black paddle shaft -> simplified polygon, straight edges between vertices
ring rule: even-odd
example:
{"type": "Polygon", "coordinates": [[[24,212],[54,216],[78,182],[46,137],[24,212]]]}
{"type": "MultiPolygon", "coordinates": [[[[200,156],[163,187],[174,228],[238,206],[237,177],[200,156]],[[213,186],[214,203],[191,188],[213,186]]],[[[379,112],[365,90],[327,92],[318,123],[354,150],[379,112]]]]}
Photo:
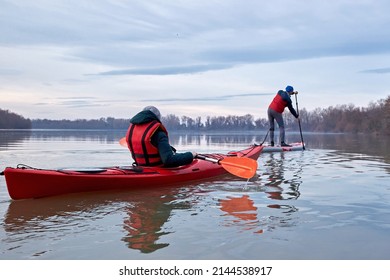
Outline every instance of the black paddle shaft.
{"type": "MultiPolygon", "coordinates": [[[[303,150],[305,150],[305,147],[303,137],[301,126],[300,119],[298,118],[299,129],[300,131],[301,141],[303,146],[303,150]]],[[[296,106],[296,110],[299,117],[298,101],[297,100],[297,93],[295,93],[296,106]]]]}

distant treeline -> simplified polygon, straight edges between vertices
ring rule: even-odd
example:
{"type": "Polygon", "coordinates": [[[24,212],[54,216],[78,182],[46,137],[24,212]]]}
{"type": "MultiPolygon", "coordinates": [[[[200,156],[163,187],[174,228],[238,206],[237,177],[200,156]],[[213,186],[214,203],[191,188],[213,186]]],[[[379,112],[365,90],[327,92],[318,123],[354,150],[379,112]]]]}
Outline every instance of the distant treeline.
{"type": "MultiPolygon", "coordinates": [[[[357,107],[353,105],[339,105],[323,109],[319,108],[309,112],[304,108],[299,111],[302,129],[306,131],[319,132],[341,132],[364,133],[375,133],[390,134],[390,95],[386,100],[382,100],[369,104],[369,106],[364,108],[357,107]]],[[[173,114],[162,117],[162,121],[168,130],[179,131],[222,131],[245,130],[268,130],[269,126],[267,118],[254,119],[252,115],[248,114],[241,116],[209,116],[203,121],[200,116],[195,119],[185,116],[179,117],[173,114]]],[[[1,115],[0,124],[0,128],[23,128],[46,129],[127,129],[129,124],[129,119],[116,119],[112,117],[89,120],[84,119],[74,120],[59,120],[37,119],[31,121],[13,113],[6,111],[0,110],[1,115]]],[[[285,118],[285,125],[287,129],[297,130],[297,121],[286,109],[285,118]]]]}
{"type": "Polygon", "coordinates": [[[0,129],[31,129],[32,127],[32,123],[30,119],[26,119],[20,115],[14,113],[7,110],[4,110],[0,109],[0,129]]]}
{"type": "MultiPolygon", "coordinates": [[[[369,106],[365,108],[357,107],[351,104],[349,105],[339,105],[335,107],[331,107],[324,109],[317,109],[311,112],[304,110],[300,111],[302,125],[304,130],[316,132],[341,132],[364,133],[377,133],[390,135],[390,96],[385,100],[380,100],[377,102],[369,104],[369,106]]],[[[289,118],[289,124],[293,121],[289,118]]]]}

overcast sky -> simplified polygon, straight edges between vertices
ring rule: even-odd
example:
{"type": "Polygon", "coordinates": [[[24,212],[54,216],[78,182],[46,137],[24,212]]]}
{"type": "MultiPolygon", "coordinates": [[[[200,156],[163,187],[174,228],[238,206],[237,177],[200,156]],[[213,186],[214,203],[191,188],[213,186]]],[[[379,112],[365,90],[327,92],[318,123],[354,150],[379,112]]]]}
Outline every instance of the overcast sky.
{"type": "Polygon", "coordinates": [[[105,0],[0,0],[0,107],[30,118],[69,119],[110,117],[129,118],[147,105],[156,105],[164,116],[171,113],[179,116],[236,115],[252,114],[256,117],[265,117],[269,103],[277,91],[291,84],[298,92],[299,108],[313,109],[352,103],[361,108],[390,95],[390,0],[344,0],[330,1],[256,0],[250,1],[214,0],[146,0],[105,0]]]}

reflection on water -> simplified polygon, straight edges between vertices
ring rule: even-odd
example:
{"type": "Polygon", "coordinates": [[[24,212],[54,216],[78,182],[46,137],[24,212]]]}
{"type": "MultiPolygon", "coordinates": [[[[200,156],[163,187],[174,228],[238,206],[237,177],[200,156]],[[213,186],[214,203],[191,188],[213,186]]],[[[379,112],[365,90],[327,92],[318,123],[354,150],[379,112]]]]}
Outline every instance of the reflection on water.
{"type": "MultiPolygon", "coordinates": [[[[73,195],[32,200],[16,201],[11,201],[3,223],[4,229],[8,234],[7,238],[3,240],[8,246],[9,251],[17,250],[29,245],[22,240],[39,240],[54,236],[56,240],[67,239],[71,235],[78,234],[82,235],[91,230],[100,230],[92,226],[91,222],[105,219],[107,215],[120,212],[125,214],[122,226],[125,231],[122,239],[128,248],[138,250],[142,253],[150,253],[168,246],[169,244],[159,242],[160,237],[172,233],[163,226],[171,216],[173,210],[189,210],[204,196],[198,191],[187,187],[182,189],[172,188],[153,189],[146,192],[112,193],[102,193],[73,195]]],[[[220,209],[235,219],[229,221],[224,225],[238,227],[242,230],[260,234],[265,230],[270,231],[280,226],[287,226],[290,219],[285,217],[259,215],[258,219],[258,210],[250,196],[244,195],[240,197],[230,197],[219,200],[220,209]]],[[[40,257],[48,253],[52,250],[43,250],[34,253],[32,257],[40,257]]]]}
{"type": "Polygon", "coordinates": [[[0,151],[6,148],[11,145],[12,146],[19,145],[23,142],[28,141],[59,141],[64,142],[75,141],[92,141],[104,143],[109,143],[118,142],[121,137],[126,133],[126,131],[114,130],[0,130],[0,151]]]}
{"type": "Polygon", "coordinates": [[[20,144],[31,136],[31,130],[0,130],[0,151],[8,148],[20,145],[20,144]]]}
{"type": "Polygon", "coordinates": [[[316,149],[337,150],[337,154],[338,153],[350,154],[374,157],[377,159],[383,160],[387,163],[390,163],[390,158],[389,139],[381,135],[379,136],[375,135],[363,134],[309,134],[305,136],[305,141],[308,140],[309,149],[316,149]]]}
{"type": "Polygon", "coordinates": [[[239,232],[244,232],[248,231],[255,234],[261,234],[274,231],[281,227],[286,228],[291,228],[295,226],[297,217],[294,217],[294,213],[299,210],[293,205],[279,203],[275,204],[261,205],[263,204],[254,202],[259,199],[257,193],[253,193],[236,196],[228,196],[225,198],[218,200],[218,205],[223,214],[221,216],[223,219],[223,226],[235,228],[239,230],[239,232]]]}
{"type": "MultiPolygon", "coordinates": [[[[226,190],[232,194],[218,200],[216,204],[224,214],[224,226],[237,228],[241,231],[247,231],[257,234],[275,230],[279,227],[288,227],[295,226],[291,214],[298,210],[293,206],[282,203],[271,203],[265,206],[257,205],[252,196],[259,200],[258,194],[266,194],[271,200],[279,200],[292,199],[297,192],[284,191],[285,182],[289,180],[272,173],[273,167],[264,176],[268,178],[272,178],[272,182],[262,182],[261,177],[250,183],[248,194],[236,195],[237,191],[245,192],[246,186],[239,180],[231,176],[227,176],[212,184],[208,184],[208,189],[200,188],[196,185],[190,185],[180,188],[175,187],[158,188],[125,192],[104,192],[68,195],[38,199],[15,201],[10,202],[2,224],[7,236],[1,241],[5,243],[9,252],[25,251],[34,250],[34,245],[30,248],[31,244],[22,240],[36,241],[49,238],[53,238],[59,242],[69,239],[73,235],[87,235],[91,231],[99,232],[106,229],[97,227],[95,223],[104,225],[108,216],[121,214],[122,222],[120,226],[123,230],[119,238],[125,243],[128,248],[147,254],[169,246],[169,242],[160,242],[163,236],[174,234],[174,229],[166,226],[175,211],[189,211],[203,200],[207,199],[207,195],[214,194],[218,196],[221,190],[218,186],[236,182],[237,186],[226,190]],[[281,212],[273,213],[265,209],[280,209],[281,212]],[[276,190],[275,180],[279,182],[276,190]]],[[[43,257],[47,254],[51,254],[54,248],[31,253],[32,257],[43,257]]],[[[295,187],[297,183],[292,183],[289,188],[295,187]]],[[[207,207],[204,205],[199,208],[207,207]]]]}
{"type": "MultiPolygon", "coordinates": [[[[5,149],[9,146],[14,146],[26,141],[62,141],[66,142],[73,141],[80,141],[106,143],[118,143],[119,139],[125,135],[126,131],[118,130],[0,130],[0,151],[5,149]]],[[[349,153],[355,153],[381,157],[388,163],[390,163],[390,153],[388,147],[388,139],[379,136],[371,135],[337,134],[305,133],[305,141],[308,149],[335,149],[342,152],[349,153]]],[[[227,144],[234,147],[263,142],[266,131],[253,131],[249,132],[234,133],[224,134],[210,133],[194,134],[170,133],[170,141],[173,145],[194,146],[201,147],[218,145],[219,146],[227,144]]],[[[291,132],[287,134],[287,142],[300,142],[300,137],[299,133],[291,132]]]]}
{"type": "MultiPolygon", "coordinates": [[[[266,178],[265,186],[267,187],[266,193],[268,193],[270,198],[275,200],[298,199],[299,195],[299,187],[302,182],[300,174],[302,173],[302,167],[299,163],[295,164],[288,163],[289,169],[285,168],[286,161],[285,160],[285,156],[284,152],[279,154],[270,154],[263,167],[264,169],[263,174],[266,178]]],[[[296,153],[298,155],[303,153],[300,151],[296,153]]]]}
{"type": "Polygon", "coordinates": [[[171,212],[178,209],[183,210],[187,210],[191,208],[195,202],[188,200],[192,193],[190,189],[165,189],[151,190],[146,193],[128,194],[131,199],[132,203],[128,203],[125,208],[127,215],[124,221],[124,228],[126,231],[126,236],[122,240],[126,242],[127,246],[132,249],[136,249],[143,253],[150,253],[170,245],[167,243],[157,243],[161,236],[171,233],[164,228],[164,224],[168,221],[171,216],[171,212]]]}
{"type": "Polygon", "coordinates": [[[240,228],[243,231],[249,231],[255,233],[262,233],[275,230],[279,227],[292,227],[296,225],[294,214],[299,209],[289,202],[291,200],[297,200],[300,195],[299,188],[302,182],[302,176],[303,168],[301,163],[302,157],[304,152],[295,152],[295,157],[286,157],[284,153],[273,153],[261,155],[262,163],[257,177],[252,179],[249,184],[239,188],[224,188],[225,191],[229,190],[235,194],[235,196],[228,196],[218,200],[218,205],[225,218],[224,226],[240,228]],[[268,199],[267,204],[255,202],[260,199],[263,201],[260,194],[265,194],[268,199]],[[246,194],[240,194],[240,192],[246,192],[246,194]]]}
{"type": "MultiPolygon", "coordinates": [[[[8,250],[12,251],[20,246],[20,241],[25,239],[36,240],[52,235],[57,239],[68,238],[70,234],[85,234],[90,230],[91,222],[105,219],[109,214],[120,213],[124,215],[122,227],[125,236],[121,238],[129,248],[138,250],[143,253],[149,253],[170,245],[166,243],[158,243],[159,237],[171,233],[164,228],[164,224],[169,220],[172,210],[186,210],[191,208],[196,201],[191,200],[194,189],[190,187],[185,188],[157,188],[146,191],[108,193],[104,192],[100,193],[81,194],[19,201],[11,201],[3,223],[4,228],[8,235],[4,241],[8,246],[8,250]]],[[[40,255],[46,253],[41,251],[40,255]]]]}
{"type": "Polygon", "coordinates": [[[263,229],[257,229],[259,226],[259,222],[257,212],[258,208],[254,204],[253,200],[247,195],[243,195],[240,197],[228,197],[225,199],[220,199],[219,202],[220,209],[228,215],[234,218],[232,221],[227,221],[226,226],[236,226],[240,227],[244,230],[248,230],[251,231],[255,230],[254,233],[263,233],[263,229]]]}
{"type": "MultiPolygon", "coordinates": [[[[266,204],[262,198],[262,203],[258,203],[257,210],[257,230],[253,233],[263,233],[272,232],[280,228],[292,228],[296,226],[298,218],[296,213],[300,209],[294,205],[293,201],[298,200],[300,196],[300,186],[302,182],[304,155],[309,152],[300,151],[292,153],[269,153],[261,155],[257,180],[252,182],[253,186],[258,186],[257,190],[261,190],[261,192],[250,192],[249,196],[245,197],[245,200],[252,201],[251,195],[255,201],[260,199],[257,197],[262,193],[267,196],[266,204]]],[[[252,204],[257,204],[252,202],[252,204]]]]}
{"type": "MultiPolygon", "coordinates": [[[[230,175],[206,182],[171,187],[122,192],[108,192],[71,195],[24,201],[10,201],[6,190],[4,177],[0,177],[0,236],[1,246],[0,259],[162,259],[183,258],[233,259],[246,258],[251,259],[348,258],[389,258],[389,194],[390,154],[385,141],[367,136],[305,134],[307,151],[261,154],[256,177],[247,182],[230,175]],[[300,241],[296,236],[301,236],[305,244],[300,241]]],[[[59,158],[64,166],[78,165],[78,159],[87,166],[100,166],[119,162],[118,158],[128,159],[128,152],[116,143],[126,132],[118,131],[0,131],[0,164],[4,165],[29,159],[33,166],[57,166],[59,158]],[[57,149],[52,157],[52,147],[57,149]]],[[[186,149],[195,147],[203,152],[229,150],[263,141],[265,134],[233,135],[206,134],[202,135],[180,135],[172,133],[171,138],[173,145],[186,149]]],[[[299,141],[299,134],[288,133],[288,142],[299,141]]]]}

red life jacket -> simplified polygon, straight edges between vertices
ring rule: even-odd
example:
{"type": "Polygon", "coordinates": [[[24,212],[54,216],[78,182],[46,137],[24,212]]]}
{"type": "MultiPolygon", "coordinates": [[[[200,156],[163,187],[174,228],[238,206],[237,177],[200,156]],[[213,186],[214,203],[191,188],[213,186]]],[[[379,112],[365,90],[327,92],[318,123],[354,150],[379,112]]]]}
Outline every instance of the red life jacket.
{"type": "Polygon", "coordinates": [[[136,164],[143,166],[150,166],[161,165],[162,161],[159,154],[158,148],[151,143],[151,139],[154,134],[159,128],[168,134],[166,129],[160,122],[156,121],[146,123],[140,124],[130,124],[129,128],[126,135],[126,139],[128,147],[136,164]]]}
{"type": "Polygon", "coordinates": [[[287,108],[288,103],[284,100],[280,94],[276,94],[276,95],[273,100],[269,106],[269,108],[270,108],[279,113],[283,113],[283,112],[286,106],[287,108]]]}

